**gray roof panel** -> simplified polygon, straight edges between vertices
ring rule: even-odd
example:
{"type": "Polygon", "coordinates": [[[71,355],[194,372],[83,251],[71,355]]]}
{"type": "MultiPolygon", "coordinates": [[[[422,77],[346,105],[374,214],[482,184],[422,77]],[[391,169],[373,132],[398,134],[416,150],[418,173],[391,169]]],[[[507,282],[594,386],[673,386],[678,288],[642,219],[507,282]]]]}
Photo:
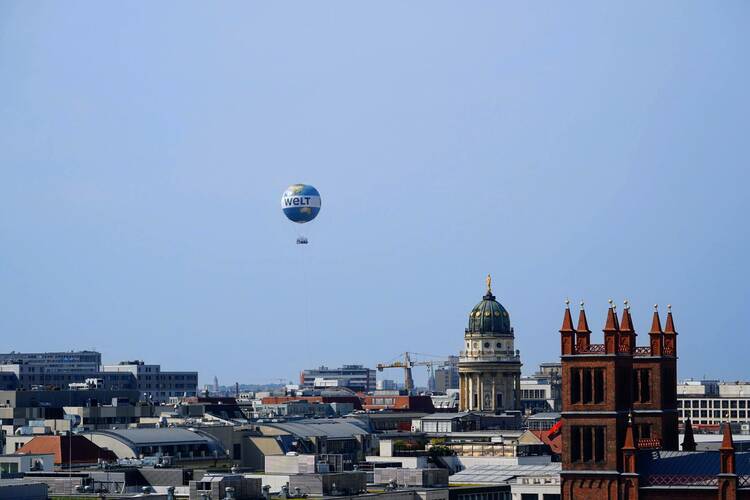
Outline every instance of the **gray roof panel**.
{"type": "Polygon", "coordinates": [[[100,434],[113,436],[136,446],[142,446],[166,444],[168,445],[179,444],[196,444],[214,442],[213,438],[201,433],[196,432],[185,428],[156,428],[152,429],[125,429],[103,430],[94,431],[93,434],[100,434]]]}
{"type": "Polygon", "coordinates": [[[296,421],[273,423],[265,423],[261,425],[279,429],[289,433],[303,438],[314,437],[326,437],[330,439],[342,439],[351,438],[358,435],[365,435],[370,433],[364,427],[351,419],[309,419],[296,421]]]}

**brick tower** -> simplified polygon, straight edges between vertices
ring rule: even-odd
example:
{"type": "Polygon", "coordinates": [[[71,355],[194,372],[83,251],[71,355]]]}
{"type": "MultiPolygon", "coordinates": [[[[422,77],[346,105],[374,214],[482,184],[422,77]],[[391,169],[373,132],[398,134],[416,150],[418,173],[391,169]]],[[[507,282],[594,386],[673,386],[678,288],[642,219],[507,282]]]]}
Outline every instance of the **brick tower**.
{"type": "Polygon", "coordinates": [[[566,307],[561,329],[562,395],[562,429],[564,446],[562,460],[562,498],[571,500],[616,499],[628,496],[627,491],[634,487],[629,459],[635,449],[654,448],[668,450],[678,450],[678,431],[676,387],[676,334],[670,309],[665,329],[662,330],[658,310],[654,310],[648,346],[637,347],[635,332],[627,300],[620,321],[611,300],[604,325],[604,344],[592,344],[586,314],[582,303],[577,325],[574,329],[570,309],[566,307]]]}

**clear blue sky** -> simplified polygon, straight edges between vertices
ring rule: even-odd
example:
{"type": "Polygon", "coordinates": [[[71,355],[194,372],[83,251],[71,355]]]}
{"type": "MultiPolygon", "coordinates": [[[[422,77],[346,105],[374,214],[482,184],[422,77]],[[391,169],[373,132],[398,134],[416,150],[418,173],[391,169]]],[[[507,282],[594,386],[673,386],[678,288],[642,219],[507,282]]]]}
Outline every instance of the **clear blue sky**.
{"type": "Polygon", "coordinates": [[[447,355],[460,350],[468,312],[484,293],[484,276],[493,273],[496,295],[509,311],[526,371],[557,357],[564,298],[584,299],[598,340],[608,299],[630,299],[637,329],[646,334],[653,303],[672,303],[679,331],[680,375],[747,379],[749,278],[750,42],[750,2],[575,2],[42,2],[2,1],[0,9],[0,351],[98,348],[108,362],[139,357],[171,369],[198,369],[203,383],[217,375],[221,383],[292,378],[304,367],[388,361],[404,350],[447,355]],[[303,249],[294,244],[299,228],[282,217],[280,195],[293,182],[313,183],[324,197],[319,219],[304,229],[312,244],[303,249]]]}

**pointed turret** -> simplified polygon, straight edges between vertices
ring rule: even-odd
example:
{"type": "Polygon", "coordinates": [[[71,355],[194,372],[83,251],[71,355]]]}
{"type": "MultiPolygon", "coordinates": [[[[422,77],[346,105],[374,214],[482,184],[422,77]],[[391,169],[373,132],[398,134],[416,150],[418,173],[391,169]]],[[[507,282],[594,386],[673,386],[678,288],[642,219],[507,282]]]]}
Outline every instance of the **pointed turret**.
{"type": "Polygon", "coordinates": [[[628,473],[635,473],[636,471],[635,455],[636,449],[633,432],[632,419],[632,411],[628,417],[628,422],[627,424],[624,442],[622,447],[623,467],[623,472],[628,473]]]}
{"type": "Polygon", "coordinates": [[[677,335],[677,333],[675,329],[674,324],[673,318],[671,310],[671,305],[672,304],[668,305],[668,310],[665,328],[664,329],[664,333],[667,334],[672,334],[677,335]]]}
{"type": "Polygon", "coordinates": [[[682,444],[682,451],[696,451],[696,444],[692,427],[691,420],[688,418],[685,423],[684,437],[682,444]]]}
{"type": "Polygon", "coordinates": [[[561,327],[560,332],[570,332],[575,330],[572,324],[572,318],[569,306],[569,300],[566,300],[566,305],[563,322],[561,327]]]}
{"type": "Polygon", "coordinates": [[[728,421],[723,424],[723,437],[720,449],[721,461],[721,474],[735,474],[735,450],[732,436],[730,423],[728,421]]]}
{"type": "Polygon", "coordinates": [[[632,411],[628,416],[628,420],[625,437],[624,443],[622,449],[625,450],[636,450],[635,444],[632,425],[632,411]]]}
{"type": "Polygon", "coordinates": [[[580,301],[580,308],[577,328],[575,329],[579,332],[586,332],[591,333],[588,324],[583,301],[580,301]]]}
{"type": "Polygon", "coordinates": [[[632,322],[632,318],[629,312],[629,301],[625,299],[624,305],[620,327],[620,332],[634,332],[633,324],[632,322]]]}
{"type": "Polygon", "coordinates": [[[614,303],[610,298],[606,322],[603,330],[604,334],[604,338],[605,354],[616,354],[619,341],[619,326],[614,303]]]}
{"type": "Polygon", "coordinates": [[[655,304],[654,309],[651,328],[649,333],[651,356],[662,356],[663,352],[663,334],[657,304],[655,304]]]}
{"type": "Polygon", "coordinates": [[[620,328],[620,333],[619,352],[632,355],[634,353],[636,342],[636,333],[633,327],[633,324],[629,309],[630,309],[629,301],[625,299],[620,328]]]}
{"type": "Polygon", "coordinates": [[[590,334],[591,332],[588,326],[586,315],[584,307],[584,303],[582,300],[580,303],[580,309],[579,313],[578,324],[576,328],[577,336],[577,344],[578,349],[582,351],[587,349],[590,344],[590,334]]]}
{"type": "Polygon", "coordinates": [[[619,324],[618,319],[616,315],[616,307],[612,299],[610,299],[606,322],[603,330],[604,332],[611,331],[619,331],[619,324]]]}
{"type": "Polygon", "coordinates": [[[566,299],[565,304],[566,304],[563,321],[560,331],[561,337],[561,355],[571,355],[575,353],[575,330],[573,327],[571,314],[569,306],[570,301],[566,299]]]}
{"type": "Polygon", "coordinates": [[[663,351],[666,356],[676,356],[677,354],[676,339],[677,333],[674,326],[674,322],[671,309],[671,305],[668,305],[668,310],[666,322],[664,330],[663,341],[663,351]]]}
{"type": "Polygon", "coordinates": [[[720,472],[718,476],[718,490],[721,492],[719,498],[731,500],[737,498],[738,480],[736,473],[735,450],[732,436],[730,423],[728,421],[724,423],[722,444],[719,450],[720,454],[720,472]]]}
{"type": "Polygon", "coordinates": [[[654,311],[653,315],[651,328],[648,334],[661,334],[663,333],[661,325],[660,318],[658,311],[658,304],[654,304],[654,311]]]}
{"type": "Polygon", "coordinates": [[[730,450],[734,451],[734,446],[730,423],[726,421],[723,425],[722,433],[723,432],[722,442],[720,450],[730,450]]]}

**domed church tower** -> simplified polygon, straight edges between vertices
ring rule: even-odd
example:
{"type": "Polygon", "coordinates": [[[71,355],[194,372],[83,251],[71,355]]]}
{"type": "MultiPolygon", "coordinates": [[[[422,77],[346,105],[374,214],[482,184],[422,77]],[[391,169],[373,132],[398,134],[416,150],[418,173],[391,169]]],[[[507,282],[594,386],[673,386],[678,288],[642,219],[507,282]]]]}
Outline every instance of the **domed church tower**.
{"type": "Polygon", "coordinates": [[[509,314],[501,304],[496,301],[491,289],[491,277],[487,275],[487,291],[482,300],[470,311],[468,327],[465,331],[465,350],[461,351],[459,360],[460,396],[460,411],[498,412],[502,410],[520,410],[520,387],[521,365],[519,352],[514,349],[514,331],[510,324],[509,314]]]}

